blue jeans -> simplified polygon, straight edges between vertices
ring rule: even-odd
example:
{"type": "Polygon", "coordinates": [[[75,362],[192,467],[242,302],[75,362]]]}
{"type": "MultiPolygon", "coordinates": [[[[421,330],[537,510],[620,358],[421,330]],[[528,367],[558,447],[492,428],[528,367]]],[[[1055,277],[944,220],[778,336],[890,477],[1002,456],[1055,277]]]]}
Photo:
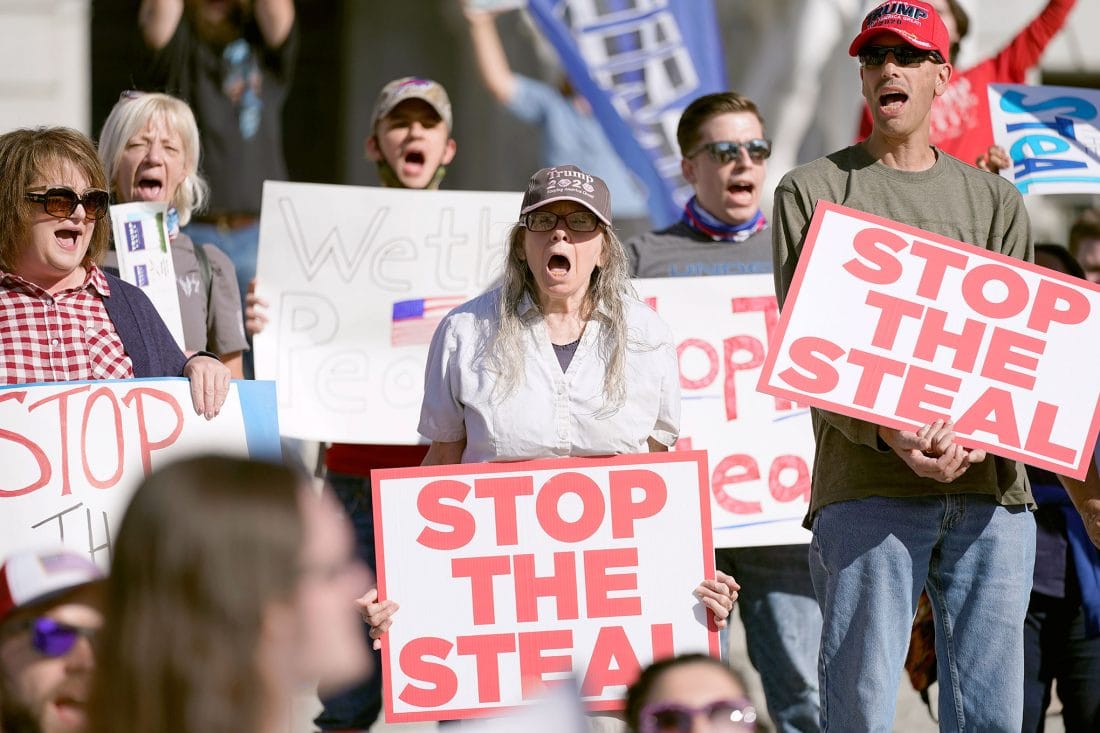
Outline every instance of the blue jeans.
{"type": "Polygon", "coordinates": [[[718,568],[734,577],[742,586],[738,600],[739,612],[745,628],[748,652],[751,663],[760,675],[769,713],[779,733],[803,733],[819,730],[819,705],[817,663],[821,635],[822,621],[809,570],[807,544],[785,546],[719,549],[716,554],[718,568]]]}
{"type": "Polygon", "coordinates": [[[824,620],[819,664],[822,730],[891,732],[899,683],[920,589],[928,589],[935,621],[941,731],[1020,731],[1023,713],[1023,625],[1031,587],[1035,542],[1035,522],[1025,506],[1002,507],[990,495],[962,494],[901,499],[875,497],[825,505],[814,518],[810,557],[811,572],[824,620]]]}
{"type": "MultiPolygon", "coordinates": [[[[250,282],[256,276],[259,233],[259,223],[233,229],[224,228],[212,223],[191,221],[183,230],[197,245],[206,244],[214,244],[228,256],[234,266],[243,309],[244,299],[250,282]]],[[[252,353],[249,349],[243,355],[245,378],[254,378],[254,362],[252,353]]]]}
{"type": "MultiPolygon", "coordinates": [[[[374,650],[369,634],[369,626],[363,623],[363,640],[372,654],[375,670],[370,678],[346,691],[321,700],[324,709],[314,722],[323,730],[368,729],[377,719],[381,710],[382,676],[382,664],[380,652],[374,650]]],[[[373,513],[371,488],[368,478],[329,472],[328,480],[350,519],[355,533],[357,555],[370,569],[372,574],[376,573],[376,561],[373,531],[373,513]]]]}

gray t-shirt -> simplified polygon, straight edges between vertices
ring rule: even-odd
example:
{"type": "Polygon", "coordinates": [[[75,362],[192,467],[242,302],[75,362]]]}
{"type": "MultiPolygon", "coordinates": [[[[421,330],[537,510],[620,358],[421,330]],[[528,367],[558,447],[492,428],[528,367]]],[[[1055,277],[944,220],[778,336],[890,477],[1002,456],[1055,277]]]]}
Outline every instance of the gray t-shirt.
{"type": "Polygon", "coordinates": [[[636,277],[670,277],[756,274],[772,272],[771,242],[766,229],[758,232],[741,242],[715,241],[680,221],[665,229],[636,236],[624,244],[629,261],[632,275],[636,277]]]}
{"type": "MultiPolygon", "coordinates": [[[[227,255],[214,245],[202,245],[210,264],[209,302],[201,268],[191,238],[181,232],[172,241],[171,250],[181,314],[186,352],[206,350],[218,355],[247,350],[248,346],[244,331],[241,304],[234,267],[227,255]]],[[[118,272],[117,254],[112,250],[107,253],[103,266],[118,272]]]]}

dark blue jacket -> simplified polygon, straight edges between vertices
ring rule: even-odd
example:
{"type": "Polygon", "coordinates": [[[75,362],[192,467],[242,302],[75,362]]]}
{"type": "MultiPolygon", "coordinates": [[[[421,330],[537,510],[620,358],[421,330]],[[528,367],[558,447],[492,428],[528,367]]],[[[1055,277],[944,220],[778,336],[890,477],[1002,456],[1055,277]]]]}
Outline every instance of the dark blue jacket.
{"type": "Polygon", "coordinates": [[[138,288],[105,271],[111,295],[103,299],[108,314],[115,327],[132,362],[135,377],[180,377],[187,360],[148,297],[138,288]]]}

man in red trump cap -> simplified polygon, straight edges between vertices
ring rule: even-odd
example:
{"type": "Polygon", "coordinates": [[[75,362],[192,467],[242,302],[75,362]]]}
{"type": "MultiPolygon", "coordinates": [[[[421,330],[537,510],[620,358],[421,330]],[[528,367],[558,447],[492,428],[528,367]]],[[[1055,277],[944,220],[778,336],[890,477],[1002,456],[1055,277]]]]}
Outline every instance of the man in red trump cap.
{"type": "Polygon", "coordinates": [[[49,549],[13,552],[0,567],[0,729],[6,733],[80,733],[86,726],[86,705],[95,664],[90,638],[102,625],[101,571],[84,555],[65,549],[49,549]]]}
{"type": "MultiPolygon", "coordinates": [[[[1023,712],[1023,625],[1032,578],[1035,524],[1028,510],[1034,503],[1022,464],[956,444],[951,421],[937,421],[912,433],[814,408],[812,415],[817,448],[807,526],[811,529],[810,569],[824,621],[819,660],[822,729],[829,730],[891,731],[896,695],[918,597],[927,588],[935,617],[941,730],[1019,731],[1023,712]]],[[[1030,262],[1033,257],[1028,218],[1018,191],[1005,180],[948,156],[929,144],[932,102],[945,92],[953,72],[948,60],[950,38],[944,23],[928,3],[913,1],[884,3],[870,11],[849,52],[859,58],[862,90],[875,124],[868,139],[789,172],[779,184],[774,198],[773,247],[777,295],[783,304],[818,200],[830,201],[1030,262]]]]}

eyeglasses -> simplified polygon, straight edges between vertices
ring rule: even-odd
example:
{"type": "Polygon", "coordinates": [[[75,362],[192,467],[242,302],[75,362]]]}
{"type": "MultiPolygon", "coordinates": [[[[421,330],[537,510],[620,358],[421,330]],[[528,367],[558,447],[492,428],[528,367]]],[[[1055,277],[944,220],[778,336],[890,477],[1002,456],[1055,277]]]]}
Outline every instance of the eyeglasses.
{"type": "Polygon", "coordinates": [[[105,190],[93,188],[86,189],[82,195],[78,195],[74,190],[68,187],[50,187],[43,193],[26,192],[25,196],[28,201],[42,204],[46,212],[52,216],[59,218],[67,218],[72,215],[78,204],[83,206],[86,216],[96,220],[100,219],[106,214],[109,203],[109,194],[105,190]]]}
{"type": "Polygon", "coordinates": [[[732,141],[719,141],[704,143],[693,153],[689,157],[694,157],[705,151],[715,163],[724,165],[739,159],[743,148],[745,149],[752,160],[758,163],[770,157],[772,149],[772,144],[770,140],[759,138],[742,142],[732,141]]]}
{"type": "Polygon", "coordinates": [[[921,63],[926,60],[931,60],[935,63],[940,64],[944,63],[944,59],[939,52],[932,50],[925,50],[906,45],[892,46],[865,46],[859,50],[858,55],[860,62],[863,66],[880,66],[885,63],[887,54],[894,54],[895,63],[901,66],[909,66],[921,63]]]}
{"type": "Polygon", "coordinates": [[[137,99],[147,94],[147,92],[134,89],[126,89],[121,92],[119,96],[119,101],[137,99]]]}
{"type": "Polygon", "coordinates": [[[521,222],[529,231],[538,232],[551,231],[557,227],[559,221],[564,220],[566,226],[571,230],[577,232],[591,232],[597,229],[600,221],[595,214],[584,210],[579,210],[563,215],[559,215],[550,211],[537,211],[526,214],[521,222]]]}
{"type": "Polygon", "coordinates": [[[65,624],[48,617],[40,617],[27,622],[31,632],[31,641],[34,648],[44,656],[55,658],[63,656],[72,650],[79,638],[84,637],[92,640],[96,633],[96,629],[65,624]]]}
{"type": "Polygon", "coordinates": [[[717,700],[697,708],[670,702],[659,702],[644,706],[640,713],[640,733],[691,733],[695,716],[702,715],[708,720],[711,731],[718,733],[750,733],[755,730],[756,711],[745,699],[730,699],[728,700],[717,700]]]}

